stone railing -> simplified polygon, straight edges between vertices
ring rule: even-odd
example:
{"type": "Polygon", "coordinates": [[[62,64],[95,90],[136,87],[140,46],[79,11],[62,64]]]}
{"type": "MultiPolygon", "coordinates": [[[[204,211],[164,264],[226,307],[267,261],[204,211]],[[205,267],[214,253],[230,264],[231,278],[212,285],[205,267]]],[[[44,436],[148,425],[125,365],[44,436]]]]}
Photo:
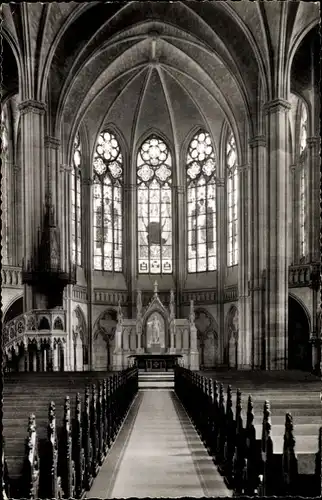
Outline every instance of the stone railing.
{"type": "Polygon", "coordinates": [[[110,305],[115,305],[116,307],[120,301],[121,305],[126,305],[127,303],[128,296],[127,292],[113,291],[101,289],[95,289],[94,292],[94,301],[97,303],[102,303],[110,305]]]}
{"type": "Polygon", "coordinates": [[[32,310],[18,316],[4,325],[2,339],[4,352],[8,354],[12,349],[17,350],[22,345],[26,349],[29,343],[35,342],[38,347],[41,343],[52,344],[59,342],[65,342],[67,337],[66,328],[66,313],[64,309],[57,308],[50,310],[40,310],[42,309],[32,310]]]}
{"type": "Polygon", "coordinates": [[[19,267],[11,266],[7,265],[3,265],[1,271],[1,286],[3,287],[7,287],[22,288],[22,269],[19,267]]]}
{"type": "Polygon", "coordinates": [[[235,286],[224,287],[224,298],[225,302],[229,302],[238,300],[238,288],[239,287],[235,286]]]}
{"type": "Polygon", "coordinates": [[[184,291],[183,294],[183,302],[186,306],[186,304],[190,304],[190,301],[193,300],[195,304],[202,303],[202,304],[211,303],[213,304],[215,302],[217,298],[217,294],[216,290],[212,289],[210,290],[202,290],[184,291]]]}
{"type": "Polygon", "coordinates": [[[318,286],[319,278],[319,265],[315,264],[301,264],[299,265],[294,265],[290,266],[289,271],[289,287],[307,287],[318,286]]]}
{"type": "Polygon", "coordinates": [[[79,286],[75,285],[73,288],[73,299],[77,301],[86,302],[87,300],[87,289],[84,287],[79,286]]]}

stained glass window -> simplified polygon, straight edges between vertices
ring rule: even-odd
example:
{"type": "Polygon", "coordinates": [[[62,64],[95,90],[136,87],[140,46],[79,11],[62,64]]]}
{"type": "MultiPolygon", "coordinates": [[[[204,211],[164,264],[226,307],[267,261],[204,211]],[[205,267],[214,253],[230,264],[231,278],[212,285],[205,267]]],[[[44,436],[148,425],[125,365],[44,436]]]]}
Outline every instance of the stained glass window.
{"type": "Polygon", "coordinates": [[[236,145],[234,137],[231,130],[228,135],[226,146],[226,175],[227,197],[227,265],[232,266],[238,264],[238,181],[237,162],[236,145]]]}
{"type": "Polygon", "coordinates": [[[1,149],[2,171],[1,193],[2,201],[2,232],[2,240],[1,245],[2,249],[1,251],[3,263],[8,263],[8,247],[9,243],[8,234],[8,226],[9,228],[8,219],[8,170],[9,150],[8,123],[7,106],[3,105],[1,113],[1,149]]]}
{"type": "Polygon", "coordinates": [[[120,146],[115,134],[107,130],[100,134],[98,138],[94,155],[93,170],[93,200],[94,230],[94,269],[107,271],[122,272],[122,251],[123,247],[122,230],[122,193],[123,171],[123,158],[120,146]]]}
{"type": "Polygon", "coordinates": [[[138,267],[139,273],[160,274],[171,274],[173,269],[172,257],[172,160],[170,152],[166,144],[154,134],[142,144],[137,157],[137,191],[138,213],[138,267]]]}
{"type": "Polygon", "coordinates": [[[305,256],[307,251],[306,223],[306,191],[305,187],[306,181],[306,169],[307,147],[307,114],[305,105],[302,103],[301,107],[300,130],[300,215],[300,251],[301,257],[305,256]]]}
{"type": "Polygon", "coordinates": [[[215,270],[217,265],[216,258],[216,157],[211,137],[207,132],[200,130],[192,139],[189,146],[186,161],[187,191],[188,237],[188,272],[192,273],[199,272],[211,271],[215,270]]]}
{"type": "Polygon", "coordinates": [[[72,211],[71,218],[71,231],[72,253],[72,261],[81,267],[82,261],[81,229],[81,166],[82,154],[79,133],[77,133],[75,137],[73,148],[73,164],[71,184],[72,211]]]}

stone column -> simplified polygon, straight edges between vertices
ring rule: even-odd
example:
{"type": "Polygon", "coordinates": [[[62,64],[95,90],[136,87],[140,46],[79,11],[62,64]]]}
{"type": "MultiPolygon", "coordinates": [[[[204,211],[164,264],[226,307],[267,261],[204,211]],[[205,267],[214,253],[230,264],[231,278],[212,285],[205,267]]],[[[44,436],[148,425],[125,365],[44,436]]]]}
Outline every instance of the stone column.
{"type": "Polygon", "coordinates": [[[320,218],[320,137],[310,137],[307,140],[308,155],[307,168],[307,223],[308,257],[308,262],[320,262],[320,230],[318,222],[320,218]]]}
{"type": "Polygon", "coordinates": [[[265,108],[267,124],[267,164],[268,168],[267,183],[267,206],[268,214],[266,228],[268,238],[267,242],[266,287],[266,309],[265,334],[266,368],[272,370],[282,370],[287,368],[288,338],[288,277],[287,218],[288,205],[289,174],[288,133],[288,112],[291,105],[286,101],[279,98],[266,104],[265,108]]]}
{"type": "Polygon", "coordinates": [[[197,343],[197,329],[194,325],[190,325],[190,370],[194,370],[197,371],[200,369],[199,356],[198,348],[197,343]]]}
{"type": "MultiPolygon", "coordinates": [[[[43,222],[45,195],[45,182],[46,178],[45,173],[44,148],[44,118],[46,107],[45,103],[33,100],[28,100],[23,102],[19,105],[21,129],[21,155],[23,183],[23,201],[24,213],[23,217],[24,253],[24,260],[25,266],[32,263],[38,248],[38,239],[39,232],[42,228],[43,222]]],[[[24,310],[27,311],[38,307],[37,294],[31,285],[25,285],[24,302],[24,310]]]]}
{"type": "Polygon", "coordinates": [[[288,257],[288,264],[291,265],[298,261],[297,257],[299,244],[298,245],[299,236],[298,238],[299,228],[297,212],[298,196],[297,168],[295,163],[290,166],[290,194],[289,198],[290,206],[289,214],[288,233],[289,234],[288,241],[289,248],[288,257]]]}
{"type": "MultiPolygon", "coordinates": [[[[185,189],[183,185],[178,185],[176,188],[177,221],[177,242],[176,251],[172,258],[175,262],[176,274],[176,309],[175,314],[177,318],[183,316],[182,312],[182,293],[184,286],[186,275],[187,257],[186,238],[182,236],[188,234],[184,230],[186,227],[186,204],[185,189]]],[[[171,348],[174,348],[174,344],[171,343],[171,348]]]]}
{"type": "Polygon", "coordinates": [[[12,232],[11,243],[11,250],[13,258],[13,264],[18,265],[16,264],[21,263],[24,256],[24,243],[21,239],[21,234],[23,227],[23,218],[22,216],[24,212],[23,201],[23,194],[21,193],[22,177],[21,179],[22,169],[20,165],[13,165],[13,174],[12,195],[14,210],[12,210],[12,218],[11,218],[13,226],[16,230],[12,232]]]}
{"type": "Polygon", "coordinates": [[[46,346],[44,346],[43,353],[43,371],[46,372],[47,370],[47,351],[46,346]]]}
{"type": "Polygon", "coordinates": [[[91,178],[85,178],[83,181],[82,191],[83,193],[82,214],[83,219],[86,223],[82,228],[83,233],[82,233],[85,240],[85,245],[83,245],[84,254],[83,257],[83,264],[85,275],[87,282],[88,306],[88,323],[87,328],[88,344],[89,370],[94,369],[92,328],[93,308],[94,295],[93,274],[93,218],[92,195],[92,185],[93,183],[91,178]]]}
{"type": "Polygon", "coordinates": [[[58,344],[55,342],[53,346],[53,371],[58,371],[58,344]]]}
{"type": "Polygon", "coordinates": [[[250,331],[252,336],[251,343],[251,363],[252,367],[257,369],[262,367],[262,338],[264,334],[263,323],[264,316],[263,305],[263,281],[262,277],[266,264],[266,248],[267,234],[265,229],[266,225],[267,204],[266,199],[267,170],[266,165],[266,142],[264,136],[257,136],[249,141],[251,152],[250,183],[250,198],[249,202],[250,218],[250,243],[249,247],[250,277],[250,331]]]}
{"type": "Polygon", "coordinates": [[[226,338],[224,305],[225,299],[225,288],[224,290],[226,269],[227,257],[226,232],[226,215],[223,216],[223,223],[220,223],[221,215],[226,213],[225,204],[225,179],[218,177],[216,181],[217,185],[216,193],[217,197],[216,205],[217,217],[216,229],[217,235],[217,290],[218,324],[219,332],[223,332],[218,337],[218,345],[217,362],[222,366],[226,361],[224,358],[225,345],[228,345],[228,338],[226,338]]]}
{"type": "Polygon", "coordinates": [[[36,351],[32,351],[32,370],[33,372],[37,372],[37,353],[36,351]]]}
{"type": "Polygon", "coordinates": [[[124,328],[123,331],[123,350],[127,352],[129,351],[129,338],[130,330],[128,328],[124,328]]]}
{"type": "Polygon", "coordinates": [[[243,369],[251,369],[252,347],[252,340],[250,318],[250,300],[248,282],[249,277],[248,262],[248,244],[250,235],[249,226],[249,197],[248,193],[250,165],[246,164],[238,166],[239,193],[238,212],[239,229],[238,240],[238,307],[239,330],[237,360],[238,368],[243,369]]]}
{"type": "Polygon", "coordinates": [[[66,354],[67,348],[66,350],[66,345],[63,341],[60,345],[61,353],[60,352],[58,353],[63,355],[61,357],[62,361],[60,360],[63,363],[60,366],[60,370],[62,371],[66,371],[66,354]]]}

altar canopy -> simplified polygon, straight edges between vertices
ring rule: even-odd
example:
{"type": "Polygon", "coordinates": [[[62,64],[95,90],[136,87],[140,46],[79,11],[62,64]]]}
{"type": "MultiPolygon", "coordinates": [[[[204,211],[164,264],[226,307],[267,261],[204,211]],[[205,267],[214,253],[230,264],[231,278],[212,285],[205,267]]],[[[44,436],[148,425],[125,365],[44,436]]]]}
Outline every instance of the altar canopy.
{"type": "Polygon", "coordinates": [[[134,355],[148,355],[152,356],[169,355],[178,355],[182,365],[193,370],[199,370],[199,355],[197,347],[197,330],[195,324],[194,304],[191,300],[189,317],[180,319],[175,317],[175,299],[173,290],[169,291],[170,299],[168,308],[162,303],[158,294],[158,285],[155,281],[152,298],[145,308],[142,304],[142,290],[137,290],[136,313],[136,318],[130,319],[124,318],[120,304],[118,311],[118,320],[116,328],[115,345],[113,356],[113,369],[119,370],[130,365],[135,359],[134,355]]]}

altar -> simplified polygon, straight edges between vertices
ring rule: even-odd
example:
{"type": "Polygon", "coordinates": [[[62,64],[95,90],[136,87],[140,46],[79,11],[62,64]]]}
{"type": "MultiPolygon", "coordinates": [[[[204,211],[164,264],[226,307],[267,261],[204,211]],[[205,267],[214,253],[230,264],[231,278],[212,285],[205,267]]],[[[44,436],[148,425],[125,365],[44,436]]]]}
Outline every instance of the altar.
{"type": "Polygon", "coordinates": [[[163,304],[158,294],[158,285],[155,281],[153,295],[147,306],[143,308],[142,299],[142,292],[137,289],[136,312],[136,318],[124,318],[121,305],[118,306],[117,325],[115,331],[115,348],[113,354],[113,370],[120,370],[135,365],[140,369],[145,371],[162,370],[166,371],[172,369],[177,364],[195,371],[199,370],[199,354],[197,346],[197,330],[195,324],[194,303],[190,300],[190,308],[189,317],[180,319],[175,317],[175,299],[173,290],[170,290],[170,298],[168,308],[163,304]]]}
{"type": "Polygon", "coordinates": [[[182,355],[178,354],[136,354],[128,356],[131,358],[130,363],[131,365],[131,360],[134,360],[134,364],[139,370],[150,371],[166,371],[173,370],[178,364],[178,360],[182,358],[182,355]]]}

